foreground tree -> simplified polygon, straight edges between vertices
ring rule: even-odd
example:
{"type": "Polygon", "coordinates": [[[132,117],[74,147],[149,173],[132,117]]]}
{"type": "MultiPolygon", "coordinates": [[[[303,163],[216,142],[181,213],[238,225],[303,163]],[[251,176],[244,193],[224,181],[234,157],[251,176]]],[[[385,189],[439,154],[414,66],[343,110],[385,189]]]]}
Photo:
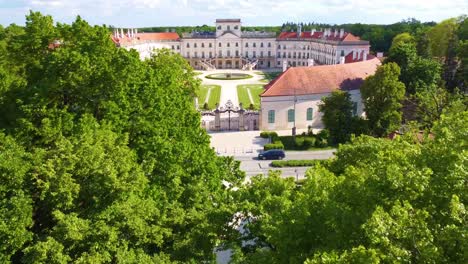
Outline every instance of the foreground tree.
{"type": "Polygon", "coordinates": [[[222,179],[239,186],[245,175],[238,170],[239,164],[231,159],[217,157],[209,145],[209,137],[200,127],[200,116],[193,106],[193,96],[199,84],[186,60],[167,50],[162,50],[146,61],[141,61],[137,52],[116,48],[106,27],[91,26],[79,17],[70,25],[54,25],[50,17],[32,12],[28,17],[24,31],[7,38],[6,61],[0,61],[0,75],[9,77],[0,80],[0,128],[8,136],[0,138],[0,150],[7,147],[8,153],[0,152],[0,176],[3,180],[0,189],[0,210],[6,216],[0,226],[0,238],[13,242],[0,248],[2,262],[49,263],[120,263],[211,262],[214,258],[213,249],[230,230],[225,228],[235,211],[234,202],[223,185],[222,179]],[[59,45],[49,46],[52,41],[58,41],[59,45]],[[16,65],[17,69],[11,69],[10,65],[16,65]]]}
{"type": "Polygon", "coordinates": [[[364,136],[354,139],[351,144],[341,145],[334,160],[320,163],[307,172],[307,179],[299,186],[295,186],[292,179],[282,179],[277,176],[269,178],[253,178],[251,184],[240,192],[246,208],[256,217],[248,227],[254,240],[237,248],[235,263],[318,263],[390,263],[396,260],[409,263],[466,263],[466,252],[468,248],[466,224],[466,155],[468,112],[446,111],[432,130],[432,137],[418,137],[411,133],[395,140],[381,139],[364,136]]]}
{"type": "Polygon", "coordinates": [[[397,64],[393,63],[389,63],[379,67],[374,75],[367,78],[361,88],[361,94],[364,105],[367,118],[369,122],[369,128],[372,134],[379,136],[384,136],[400,127],[401,121],[401,101],[403,100],[405,92],[405,87],[403,83],[398,80],[400,74],[400,70],[397,64]]]}

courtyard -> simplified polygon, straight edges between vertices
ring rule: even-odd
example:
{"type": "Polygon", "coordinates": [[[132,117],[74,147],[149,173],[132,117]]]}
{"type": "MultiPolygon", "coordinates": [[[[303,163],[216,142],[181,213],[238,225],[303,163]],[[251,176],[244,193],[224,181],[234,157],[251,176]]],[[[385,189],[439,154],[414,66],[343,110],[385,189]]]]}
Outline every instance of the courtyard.
{"type": "Polygon", "coordinates": [[[199,108],[203,108],[204,105],[211,110],[215,108],[218,102],[220,106],[224,106],[229,100],[237,108],[241,102],[245,109],[250,107],[258,111],[260,107],[260,95],[263,91],[263,86],[272,79],[279,75],[279,71],[246,71],[233,69],[228,70],[224,69],[222,70],[196,71],[196,77],[202,79],[202,85],[200,90],[198,93],[198,100],[199,108]],[[228,77],[241,75],[240,74],[249,75],[242,78],[230,78],[228,77]],[[227,79],[222,77],[227,75],[227,79]]]}

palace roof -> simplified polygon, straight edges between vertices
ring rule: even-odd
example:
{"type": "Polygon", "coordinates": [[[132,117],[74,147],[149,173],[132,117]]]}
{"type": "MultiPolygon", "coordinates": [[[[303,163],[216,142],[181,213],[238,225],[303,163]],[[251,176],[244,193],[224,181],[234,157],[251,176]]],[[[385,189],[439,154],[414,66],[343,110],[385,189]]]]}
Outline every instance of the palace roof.
{"type": "Polygon", "coordinates": [[[216,23],[240,23],[241,21],[241,19],[216,19],[216,23]]]}
{"type": "Polygon", "coordinates": [[[335,90],[342,90],[346,91],[359,89],[364,81],[367,77],[374,74],[377,68],[382,63],[376,57],[372,59],[360,62],[345,64],[328,65],[305,67],[293,67],[289,68],[275,79],[265,86],[265,90],[260,97],[283,96],[304,95],[329,93],[335,90]]]}
{"type": "Polygon", "coordinates": [[[297,32],[281,32],[279,36],[278,37],[279,40],[296,39],[320,39],[330,41],[341,41],[346,42],[359,41],[363,41],[358,37],[353,35],[353,34],[346,32],[345,31],[343,35],[341,38],[339,32],[332,32],[326,37],[324,37],[324,32],[316,31],[312,33],[311,31],[307,31],[305,32],[301,32],[301,34],[299,38],[297,32]]]}
{"type": "Polygon", "coordinates": [[[115,43],[123,45],[127,44],[131,44],[135,42],[143,42],[156,41],[154,40],[161,41],[178,41],[180,38],[178,34],[174,32],[166,32],[164,33],[137,33],[134,37],[130,37],[126,33],[122,39],[119,35],[119,37],[112,36],[112,39],[115,43]]]}

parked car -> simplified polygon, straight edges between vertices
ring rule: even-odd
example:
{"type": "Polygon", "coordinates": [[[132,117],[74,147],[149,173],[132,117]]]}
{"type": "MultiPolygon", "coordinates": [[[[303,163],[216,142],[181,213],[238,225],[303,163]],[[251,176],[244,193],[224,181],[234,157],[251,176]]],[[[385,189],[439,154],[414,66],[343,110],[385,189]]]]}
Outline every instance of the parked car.
{"type": "Polygon", "coordinates": [[[274,150],[269,150],[259,154],[258,157],[258,159],[266,160],[267,159],[281,159],[285,158],[285,152],[282,150],[276,149],[272,149],[274,150]]]}

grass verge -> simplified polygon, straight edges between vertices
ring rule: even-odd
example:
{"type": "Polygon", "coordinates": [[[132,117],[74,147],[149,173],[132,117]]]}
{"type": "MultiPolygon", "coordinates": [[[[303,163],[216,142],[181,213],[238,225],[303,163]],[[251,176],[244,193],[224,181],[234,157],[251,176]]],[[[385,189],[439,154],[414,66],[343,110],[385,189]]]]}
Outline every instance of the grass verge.
{"type": "Polygon", "coordinates": [[[211,89],[210,96],[208,99],[208,107],[209,109],[213,109],[216,107],[216,103],[219,103],[221,91],[221,86],[217,85],[201,85],[199,91],[197,92],[199,107],[202,108],[206,100],[206,98],[208,94],[208,90],[211,89]]]}
{"type": "Polygon", "coordinates": [[[260,105],[260,95],[263,91],[264,90],[263,85],[253,84],[248,84],[246,85],[239,85],[237,86],[237,90],[239,101],[243,104],[244,108],[249,108],[250,104],[253,104],[254,108],[255,109],[259,109],[260,105]],[[253,102],[250,101],[247,90],[249,90],[253,100],[253,102]]]}
{"type": "Polygon", "coordinates": [[[322,161],[320,160],[285,160],[283,161],[272,161],[271,166],[274,167],[278,168],[287,167],[307,167],[312,166],[322,161]]]}

